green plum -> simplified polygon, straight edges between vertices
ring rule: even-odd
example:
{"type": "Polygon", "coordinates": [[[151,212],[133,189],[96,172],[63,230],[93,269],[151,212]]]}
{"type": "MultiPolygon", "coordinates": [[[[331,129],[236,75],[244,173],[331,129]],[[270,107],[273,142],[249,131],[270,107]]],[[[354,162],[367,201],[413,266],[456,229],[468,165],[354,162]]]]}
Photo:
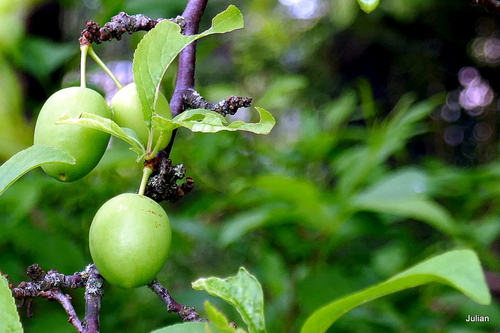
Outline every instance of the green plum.
{"type": "Polygon", "coordinates": [[[130,193],[126,193],[115,197],[106,202],[97,212],[91,224],[89,235],[89,247],[92,258],[101,275],[112,284],[124,288],[135,288],[146,284],[155,278],[166,262],[171,241],[171,228],[168,216],[159,204],[146,196],[130,193]]]}
{"type": "Polygon", "coordinates": [[[107,118],[111,118],[111,112],[104,98],[97,92],[91,89],[82,87],[70,87],[58,91],[49,97],[43,106],[36,122],[34,137],[34,144],[45,144],[66,151],[75,158],[77,164],[55,163],[42,164],[42,169],[49,175],[60,181],[67,182],[75,181],[83,177],[93,170],[102,158],[108,144],[110,135],[104,132],[76,125],[64,124],[54,124],[56,120],[65,114],[76,116],[83,112],[92,113],[107,118]]]}
{"type": "MultiPolygon", "coordinates": [[[[113,120],[120,126],[134,130],[142,144],[146,146],[148,142],[149,134],[148,126],[144,120],[143,112],[136,87],[135,83],[131,83],[120,89],[113,97],[110,103],[110,107],[113,113],[113,120]]],[[[164,95],[160,93],[156,102],[155,111],[158,115],[168,119],[172,119],[172,115],[169,104],[164,95]]],[[[160,145],[160,149],[164,148],[168,143],[171,137],[171,132],[164,132],[160,145]]],[[[155,146],[160,134],[160,131],[155,131],[153,137],[153,147],[155,146]]]]}

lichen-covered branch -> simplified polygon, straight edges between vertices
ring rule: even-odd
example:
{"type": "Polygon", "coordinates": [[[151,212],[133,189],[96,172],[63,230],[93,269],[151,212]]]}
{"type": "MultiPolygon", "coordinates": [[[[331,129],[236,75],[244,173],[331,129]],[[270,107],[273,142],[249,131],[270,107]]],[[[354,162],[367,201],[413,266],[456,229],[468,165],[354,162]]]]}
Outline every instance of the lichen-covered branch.
{"type": "MultiPolygon", "coordinates": [[[[101,308],[101,303],[103,295],[103,278],[99,273],[95,265],[90,263],[82,272],[77,272],[72,275],[66,276],[54,270],[47,272],[43,271],[38,264],[34,264],[28,267],[27,275],[30,277],[31,281],[27,282],[21,282],[17,287],[11,286],[12,295],[17,300],[21,302],[21,306],[27,304],[29,312],[33,298],[42,297],[48,300],[54,300],[60,303],[68,315],[68,320],[75,328],[78,333],[99,333],[100,329],[100,325],[99,316],[101,308]],[[85,288],[85,317],[83,321],[80,321],[71,302],[71,296],[63,293],[60,288],[67,288],[72,289],[81,288],[85,288]]],[[[167,306],[168,312],[175,313],[184,321],[193,321],[197,322],[206,321],[205,319],[201,319],[195,309],[178,303],[170,295],[167,289],[160,285],[156,279],[147,285],[167,306]]]]}
{"type": "MultiPolygon", "coordinates": [[[[86,22],[87,27],[81,32],[80,45],[89,45],[93,43],[98,44],[115,39],[120,40],[123,34],[126,33],[131,34],[138,31],[148,31],[155,27],[157,23],[164,19],[160,18],[155,20],[141,14],[135,15],[129,15],[124,12],[120,12],[102,27],[98,23],[91,21],[86,22]]],[[[184,19],[180,16],[169,20],[178,24],[183,31],[185,24],[184,19]]]]}
{"type": "Polygon", "coordinates": [[[16,287],[12,288],[13,297],[19,300],[41,296],[40,293],[46,291],[56,288],[64,288],[75,289],[84,287],[86,279],[81,272],[74,273],[73,275],[67,276],[56,271],[52,270],[47,273],[40,268],[38,264],[33,264],[28,267],[27,272],[28,277],[32,280],[29,282],[22,282],[16,287]]]}
{"type": "Polygon", "coordinates": [[[56,300],[62,305],[69,317],[68,321],[76,328],[77,332],[86,333],[95,333],[99,332],[99,321],[98,319],[101,299],[96,297],[87,299],[87,293],[97,294],[102,296],[102,278],[93,264],[87,266],[84,271],[67,276],[54,270],[46,272],[37,264],[33,264],[28,267],[27,274],[31,281],[27,282],[22,282],[16,287],[11,288],[13,297],[24,304],[28,303],[28,312],[32,303],[32,299],[36,297],[43,297],[49,300],[56,300]],[[62,293],[61,288],[75,289],[80,288],[86,288],[86,307],[91,306],[98,311],[93,311],[91,318],[87,315],[83,324],[79,319],[72,305],[70,296],[62,293]],[[89,323],[89,318],[91,322],[97,322],[97,326],[93,325],[84,325],[89,323]],[[91,289],[89,285],[96,287],[91,289]]]}
{"type": "Polygon", "coordinates": [[[99,273],[95,265],[92,264],[86,267],[87,280],[85,286],[85,317],[83,323],[84,328],[86,329],[87,333],[99,332],[100,325],[99,316],[101,308],[101,303],[103,295],[103,278],[99,273]]]}
{"type": "Polygon", "coordinates": [[[172,298],[167,289],[162,286],[156,279],[155,279],[146,285],[166,304],[168,313],[175,313],[185,322],[204,322],[208,320],[200,318],[198,313],[196,312],[194,308],[182,305],[177,302],[172,298]]]}
{"type": "Polygon", "coordinates": [[[251,105],[252,99],[251,97],[247,97],[231,96],[224,100],[214,104],[206,101],[197,91],[193,89],[189,89],[184,95],[185,103],[187,108],[196,109],[205,109],[217,112],[223,116],[229,115],[234,115],[238,109],[244,107],[248,107],[251,105]]]}

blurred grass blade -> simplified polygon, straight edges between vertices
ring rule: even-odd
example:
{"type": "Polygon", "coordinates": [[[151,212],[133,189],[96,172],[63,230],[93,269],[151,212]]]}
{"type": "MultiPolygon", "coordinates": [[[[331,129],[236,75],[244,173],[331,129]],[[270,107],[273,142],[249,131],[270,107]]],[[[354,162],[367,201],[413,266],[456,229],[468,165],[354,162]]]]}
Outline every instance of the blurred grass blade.
{"type": "Polygon", "coordinates": [[[429,186],[429,182],[428,175],[424,172],[415,168],[405,168],[392,172],[386,177],[377,182],[369,188],[362,192],[359,196],[359,198],[371,198],[396,199],[403,199],[425,194],[427,194],[429,186]]]}
{"type": "Polygon", "coordinates": [[[174,325],[155,330],[150,333],[206,333],[206,329],[204,328],[208,325],[207,324],[202,322],[185,322],[183,323],[174,325]]]}
{"type": "Polygon", "coordinates": [[[273,211],[268,208],[262,207],[240,213],[225,222],[219,235],[219,243],[224,247],[237,241],[247,233],[258,228],[262,228],[272,215],[273,211]]]}
{"type": "Polygon", "coordinates": [[[245,323],[248,327],[250,333],[257,333],[266,332],[264,316],[264,303],[263,292],[260,284],[255,277],[248,273],[246,269],[241,267],[237,275],[233,277],[222,279],[216,277],[204,278],[195,281],[191,284],[195,290],[203,290],[213,296],[219,297],[236,308],[245,323]]]}
{"type": "Polygon", "coordinates": [[[357,84],[359,91],[361,106],[363,113],[365,121],[371,123],[376,114],[376,110],[375,101],[373,93],[373,89],[369,82],[366,78],[361,78],[357,80],[357,84]]]}
{"type": "Polygon", "coordinates": [[[423,172],[419,170],[409,168],[400,170],[389,175],[358,195],[352,202],[355,209],[400,216],[419,220],[425,222],[444,233],[451,236],[457,236],[460,232],[459,226],[455,224],[454,220],[449,212],[426,195],[428,188],[428,176],[423,172]]]}
{"type": "Polygon", "coordinates": [[[22,325],[21,325],[15,302],[10,289],[8,280],[4,277],[0,275],[0,332],[13,333],[22,333],[23,331],[22,325]]]}
{"type": "Polygon", "coordinates": [[[45,145],[35,145],[19,152],[13,156],[2,165],[0,167],[0,195],[18,179],[29,171],[44,164],[48,163],[59,162],[71,164],[75,164],[75,159],[68,153],[59,149],[45,145]]]}
{"type": "Polygon", "coordinates": [[[395,215],[418,220],[425,222],[440,231],[450,236],[458,236],[460,233],[460,228],[454,221],[451,215],[441,206],[425,196],[419,196],[415,197],[405,198],[400,199],[392,198],[383,198],[365,197],[355,200],[353,205],[356,209],[380,213],[395,215]]]}
{"type": "Polygon", "coordinates": [[[316,333],[325,332],[338,318],[352,309],[371,300],[396,292],[433,282],[439,282],[450,286],[458,290],[476,302],[485,305],[491,303],[491,296],[487,287],[481,266],[476,254],[470,250],[454,250],[432,258],[418,264],[379,284],[337,300],[317,310],[311,315],[307,319],[301,330],[302,333],[316,333]]]}

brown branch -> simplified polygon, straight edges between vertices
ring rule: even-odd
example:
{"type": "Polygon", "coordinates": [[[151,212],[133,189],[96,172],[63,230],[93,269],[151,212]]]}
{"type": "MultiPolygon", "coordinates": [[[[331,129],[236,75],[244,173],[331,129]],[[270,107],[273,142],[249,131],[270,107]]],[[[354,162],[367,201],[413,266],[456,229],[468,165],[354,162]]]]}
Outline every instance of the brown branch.
{"type": "MultiPolygon", "coordinates": [[[[195,82],[196,47],[196,41],[186,46],[179,54],[179,62],[175,89],[170,102],[171,109],[174,117],[184,111],[184,95],[188,89],[194,88],[195,82]]],[[[199,25],[205,9],[208,0],[190,0],[187,5],[182,15],[186,22],[184,33],[186,35],[194,35],[198,33],[199,25]]]]}
{"type": "MultiPolygon", "coordinates": [[[[180,52],[176,83],[174,91],[170,101],[170,105],[172,112],[174,118],[185,110],[184,95],[189,89],[194,88],[195,80],[196,46],[196,41],[187,46],[180,52]]],[[[185,21],[185,28],[183,33],[186,35],[195,35],[198,31],[200,22],[205,10],[208,0],[189,0],[189,1],[182,15],[185,21]]],[[[170,142],[163,150],[169,158],[178,129],[174,129],[170,142]]]]}
{"type": "Polygon", "coordinates": [[[185,322],[206,322],[207,320],[199,317],[199,315],[194,308],[182,305],[177,302],[172,298],[167,289],[160,284],[157,279],[155,279],[146,285],[166,304],[168,313],[175,313],[185,322]]]}

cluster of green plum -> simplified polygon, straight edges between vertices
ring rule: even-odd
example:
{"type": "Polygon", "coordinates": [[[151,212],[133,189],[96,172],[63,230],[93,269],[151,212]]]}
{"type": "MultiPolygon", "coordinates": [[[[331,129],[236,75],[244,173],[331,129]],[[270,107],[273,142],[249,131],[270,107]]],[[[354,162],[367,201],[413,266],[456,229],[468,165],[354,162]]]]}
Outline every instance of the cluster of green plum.
{"type": "MultiPolygon", "coordinates": [[[[132,193],[125,193],[111,199],[104,204],[95,215],[90,229],[89,240],[90,253],[96,266],[104,278],[112,284],[126,288],[142,286],[154,279],[166,261],[171,240],[171,229],[168,216],[159,204],[144,195],[132,193]]],[[[150,135],[153,135],[153,142],[159,141],[159,133],[152,133],[144,120],[141,106],[135,84],[131,83],[118,91],[112,99],[109,105],[99,93],[86,87],[73,87],[62,89],[50,96],[41,109],[35,126],[34,143],[48,145],[66,151],[75,158],[76,164],[58,163],[43,164],[42,168],[48,175],[60,181],[67,182],[76,181],[91,172],[101,160],[110,139],[110,134],[98,130],[76,125],[62,124],[55,124],[55,121],[65,114],[75,117],[84,112],[111,119],[120,126],[134,130],[139,140],[145,145],[151,140],[150,135]]],[[[154,111],[167,119],[172,117],[168,102],[163,95],[159,94],[154,111]]],[[[166,146],[172,135],[162,135],[162,146],[166,146]]]]}

